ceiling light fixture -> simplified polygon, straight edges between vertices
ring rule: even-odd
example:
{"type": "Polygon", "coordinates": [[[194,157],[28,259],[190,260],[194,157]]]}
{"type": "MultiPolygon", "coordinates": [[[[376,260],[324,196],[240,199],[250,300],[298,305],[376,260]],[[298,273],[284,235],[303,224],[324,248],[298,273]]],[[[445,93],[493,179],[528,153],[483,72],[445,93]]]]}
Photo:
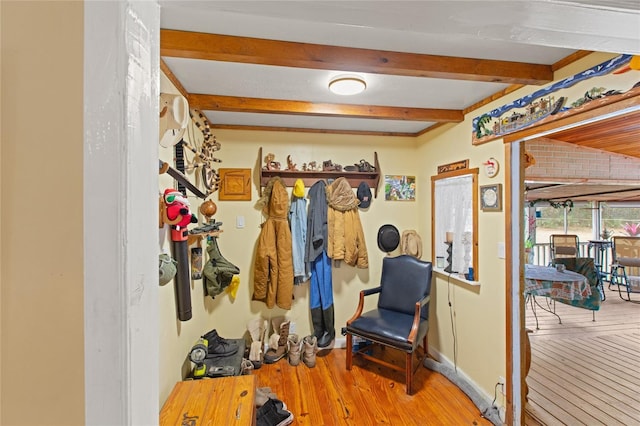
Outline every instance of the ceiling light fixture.
{"type": "Polygon", "coordinates": [[[329,89],[334,93],[340,95],[354,95],[363,92],[366,88],[366,83],[362,77],[351,75],[340,75],[333,78],[329,83],[329,89]]]}

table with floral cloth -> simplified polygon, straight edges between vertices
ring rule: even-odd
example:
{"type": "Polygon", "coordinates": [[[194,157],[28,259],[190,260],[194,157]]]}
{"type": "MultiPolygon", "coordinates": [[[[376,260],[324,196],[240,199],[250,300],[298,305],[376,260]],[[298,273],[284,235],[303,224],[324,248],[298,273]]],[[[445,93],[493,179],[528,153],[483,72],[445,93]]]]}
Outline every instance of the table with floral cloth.
{"type": "Polygon", "coordinates": [[[587,299],[591,294],[591,289],[588,280],[584,275],[568,270],[559,271],[554,267],[525,264],[525,289],[524,294],[531,303],[531,307],[536,321],[536,329],[539,329],[539,325],[536,310],[536,306],[552,314],[558,318],[560,325],[562,323],[561,317],[556,313],[555,308],[555,300],[573,301],[587,299]],[[548,298],[546,306],[540,305],[536,299],[536,296],[543,296],[548,298]],[[548,302],[550,300],[554,301],[553,305],[548,302]]]}
{"type": "Polygon", "coordinates": [[[591,289],[586,277],[573,271],[566,270],[561,272],[554,267],[525,264],[525,289],[524,293],[536,296],[545,296],[554,299],[577,300],[589,297],[591,294],[591,289]]]}

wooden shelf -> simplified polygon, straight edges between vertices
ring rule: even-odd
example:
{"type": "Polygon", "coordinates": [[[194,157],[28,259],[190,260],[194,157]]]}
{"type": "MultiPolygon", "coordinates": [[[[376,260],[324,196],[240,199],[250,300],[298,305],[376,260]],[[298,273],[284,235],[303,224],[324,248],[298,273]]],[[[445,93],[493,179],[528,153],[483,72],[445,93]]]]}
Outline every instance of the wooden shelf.
{"type": "MultiPolygon", "coordinates": [[[[373,165],[376,171],[370,172],[330,171],[301,171],[279,170],[267,170],[261,167],[260,186],[264,188],[272,177],[279,176],[288,187],[292,187],[297,179],[301,179],[304,183],[306,187],[310,187],[319,180],[323,180],[336,179],[340,177],[346,178],[352,188],[357,188],[362,181],[368,184],[376,199],[380,180],[380,168],[378,160],[377,152],[374,152],[374,160],[373,165]]],[[[262,148],[260,148],[259,157],[263,161],[262,148]]]]}

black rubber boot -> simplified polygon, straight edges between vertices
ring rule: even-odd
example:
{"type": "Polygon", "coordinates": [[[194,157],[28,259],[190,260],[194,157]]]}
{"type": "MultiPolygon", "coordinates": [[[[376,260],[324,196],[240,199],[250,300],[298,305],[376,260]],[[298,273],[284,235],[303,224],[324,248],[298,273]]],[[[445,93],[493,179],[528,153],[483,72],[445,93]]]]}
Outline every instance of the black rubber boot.
{"type": "Polygon", "coordinates": [[[325,348],[331,345],[331,344],[335,338],[334,311],[334,305],[331,305],[330,307],[322,311],[323,332],[317,343],[319,349],[325,348]]]}
{"type": "Polygon", "coordinates": [[[313,335],[318,339],[320,339],[324,333],[323,311],[321,307],[310,309],[313,329],[313,335]]]}

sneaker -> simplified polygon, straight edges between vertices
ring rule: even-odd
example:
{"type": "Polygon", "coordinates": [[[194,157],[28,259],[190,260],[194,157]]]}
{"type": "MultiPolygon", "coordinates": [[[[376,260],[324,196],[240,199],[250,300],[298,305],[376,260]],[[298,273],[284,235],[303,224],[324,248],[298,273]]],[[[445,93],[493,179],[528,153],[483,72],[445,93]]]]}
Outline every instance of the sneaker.
{"type": "Polygon", "coordinates": [[[294,418],[293,414],[286,409],[286,405],[280,400],[273,398],[269,398],[257,411],[257,426],[285,426],[291,424],[294,418]]]}
{"type": "Polygon", "coordinates": [[[225,357],[235,354],[239,348],[238,343],[230,341],[226,341],[223,339],[215,341],[209,341],[208,350],[206,358],[225,357]]]}

